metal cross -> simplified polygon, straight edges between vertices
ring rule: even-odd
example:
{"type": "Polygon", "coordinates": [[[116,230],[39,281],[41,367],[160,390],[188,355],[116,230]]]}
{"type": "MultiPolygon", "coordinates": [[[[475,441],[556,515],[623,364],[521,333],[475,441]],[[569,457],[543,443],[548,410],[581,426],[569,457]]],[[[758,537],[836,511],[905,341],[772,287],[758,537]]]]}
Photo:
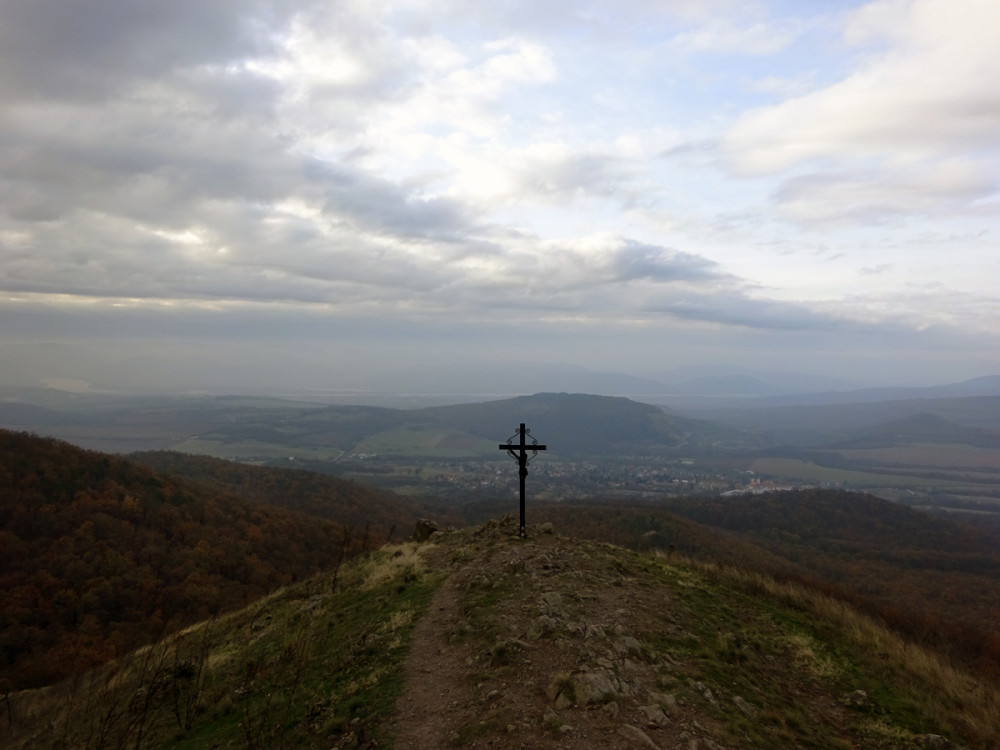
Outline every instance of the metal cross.
{"type": "Polygon", "coordinates": [[[537,451],[546,450],[546,445],[538,444],[537,440],[530,436],[530,430],[526,429],[525,424],[521,422],[518,429],[512,437],[508,438],[507,443],[498,445],[500,450],[505,450],[518,462],[520,483],[520,536],[526,536],[525,527],[525,479],[528,473],[527,466],[530,460],[537,456],[537,451]],[[531,444],[526,443],[526,437],[531,437],[531,444]],[[512,443],[514,439],[519,437],[519,443],[512,443]],[[528,451],[532,452],[531,458],[528,457],[528,451]]]}

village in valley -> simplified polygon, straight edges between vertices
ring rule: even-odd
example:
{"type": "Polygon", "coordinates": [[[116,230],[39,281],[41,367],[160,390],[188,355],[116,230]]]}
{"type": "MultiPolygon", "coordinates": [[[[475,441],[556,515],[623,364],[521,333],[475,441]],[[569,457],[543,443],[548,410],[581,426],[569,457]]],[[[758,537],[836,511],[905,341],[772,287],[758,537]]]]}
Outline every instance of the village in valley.
{"type": "MultiPolygon", "coordinates": [[[[541,455],[530,464],[532,495],[551,500],[565,500],[591,496],[641,498],[650,497],[755,493],[792,488],[798,486],[757,475],[751,470],[710,465],[691,458],[667,459],[647,457],[617,457],[613,460],[562,460],[541,455]]],[[[474,495],[504,496],[517,492],[518,473],[516,464],[508,459],[452,461],[381,456],[376,454],[348,454],[331,466],[307,461],[309,468],[329,472],[408,495],[443,497],[459,500],[474,495]]],[[[290,464],[303,464],[299,460],[292,458],[290,464]]]]}

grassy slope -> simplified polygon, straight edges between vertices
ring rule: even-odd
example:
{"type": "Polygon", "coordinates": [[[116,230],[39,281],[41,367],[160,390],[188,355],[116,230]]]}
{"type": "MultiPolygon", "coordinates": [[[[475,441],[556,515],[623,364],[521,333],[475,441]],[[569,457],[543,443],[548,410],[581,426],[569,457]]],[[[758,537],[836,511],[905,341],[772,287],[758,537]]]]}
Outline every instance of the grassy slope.
{"type": "Polygon", "coordinates": [[[117,747],[224,748],[329,747],[328,737],[372,730],[390,710],[403,685],[398,666],[406,651],[408,634],[428,602],[440,576],[424,571],[411,546],[394,557],[384,552],[365,561],[279,591],[238,612],[207,621],[73,681],[55,687],[12,695],[10,699],[12,721],[2,728],[0,744],[9,748],[84,748],[117,747]]]}
{"type": "MultiPolygon", "coordinates": [[[[459,581],[464,617],[439,658],[471,665],[461,698],[488,717],[505,697],[475,687],[486,683],[534,702],[515,731],[535,747],[556,747],[575,738],[559,726],[595,727],[568,747],[615,747],[623,724],[634,724],[640,702],[660,701],[671,715],[670,725],[645,731],[664,740],[683,730],[727,747],[910,748],[924,735],[941,734],[972,748],[1000,744],[1000,713],[996,686],[954,670],[930,653],[906,643],[844,605],[753,573],[630,552],[613,546],[537,533],[527,542],[511,535],[514,525],[491,524],[448,534],[437,544],[385,548],[368,560],[287,588],[239,612],[200,625],[75,683],[9,697],[13,725],[1,724],[0,744],[12,748],[128,746],[147,747],[359,747],[373,737],[391,747],[385,724],[403,684],[403,664],[411,629],[443,579],[459,581]],[[634,686],[586,708],[578,694],[558,703],[561,689],[598,662],[634,686]],[[601,657],[593,648],[587,624],[617,622],[614,633],[634,633],[640,645],[627,659],[601,657]],[[562,601],[541,633],[519,631],[556,592],[562,601]],[[572,670],[559,674],[539,673],[559,653],[571,660],[572,670]],[[648,674],[656,685],[641,686],[638,674],[648,674]],[[600,608],[606,598],[614,603],[608,612],[600,608]]],[[[499,722],[441,728],[458,745],[487,741],[509,742],[512,724],[499,722]]]]}

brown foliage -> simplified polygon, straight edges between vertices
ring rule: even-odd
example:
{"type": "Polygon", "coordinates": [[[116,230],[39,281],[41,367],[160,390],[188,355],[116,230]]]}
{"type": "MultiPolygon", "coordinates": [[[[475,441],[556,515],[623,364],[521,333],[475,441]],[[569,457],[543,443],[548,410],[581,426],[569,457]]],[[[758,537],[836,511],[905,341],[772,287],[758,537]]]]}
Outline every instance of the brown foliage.
{"type": "Polygon", "coordinates": [[[119,655],[174,628],[244,605],[272,590],[334,564],[356,550],[342,548],[362,535],[346,533],[347,525],[258,502],[250,503],[217,487],[187,485],[122,458],[86,451],[55,440],[0,430],[0,679],[18,689],[48,684],[119,655]]]}

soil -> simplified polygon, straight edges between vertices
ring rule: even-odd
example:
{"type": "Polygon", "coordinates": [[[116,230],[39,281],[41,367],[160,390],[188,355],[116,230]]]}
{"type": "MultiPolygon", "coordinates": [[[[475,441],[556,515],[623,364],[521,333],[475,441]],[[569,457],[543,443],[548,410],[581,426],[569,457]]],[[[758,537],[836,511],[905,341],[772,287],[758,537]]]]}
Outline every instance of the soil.
{"type": "Polygon", "coordinates": [[[386,732],[398,750],[437,750],[448,747],[594,750],[632,748],[718,748],[712,718],[695,706],[679,706],[671,693],[665,657],[654,657],[640,644],[654,633],[678,630],[665,589],[634,576],[602,552],[601,544],[587,542],[559,543],[548,528],[530,528],[527,538],[519,537],[512,517],[466,532],[437,533],[427,557],[429,566],[446,572],[446,578],[416,629],[406,668],[406,688],[386,732]]]}

